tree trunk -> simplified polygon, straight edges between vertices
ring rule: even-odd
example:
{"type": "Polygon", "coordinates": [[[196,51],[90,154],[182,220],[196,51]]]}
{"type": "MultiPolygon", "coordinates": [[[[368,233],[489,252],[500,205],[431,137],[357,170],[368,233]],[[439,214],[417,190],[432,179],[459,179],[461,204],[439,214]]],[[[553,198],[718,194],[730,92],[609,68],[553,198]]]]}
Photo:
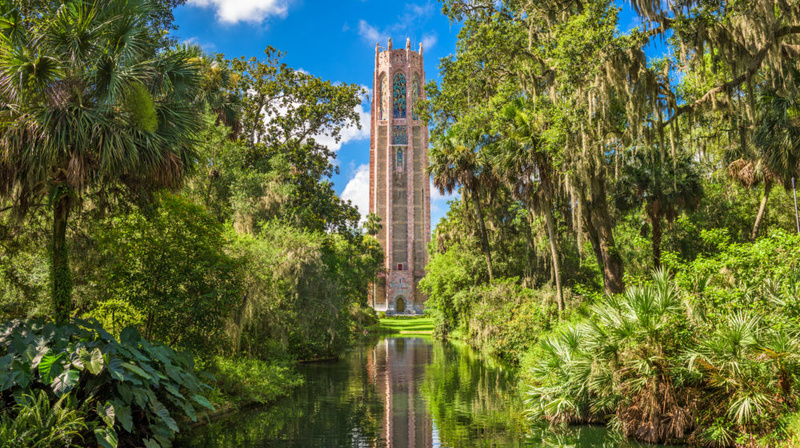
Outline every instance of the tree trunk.
{"type": "Polygon", "coordinates": [[[57,323],[64,323],[69,320],[71,312],[71,296],[73,284],[69,265],[68,250],[66,240],[66,231],[71,206],[69,193],[64,189],[59,188],[53,208],[53,229],[51,273],[52,289],[52,294],[55,316],[57,323]]]}
{"type": "Polygon", "coordinates": [[[660,250],[662,235],[662,229],[661,225],[660,216],[656,215],[650,217],[652,228],[653,259],[654,263],[654,269],[659,269],[661,264],[660,262],[661,254],[661,248],[660,250]]]}
{"type": "Polygon", "coordinates": [[[751,236],[751,241],[755,240],[758,234],[759,230],[765,211],[769,196],[772,186],[772,182],[765,182],[764,187],[764,192],[751,236]]]}
{"type": "Polygon", "coordinates": [[[481,206],[477,192],[472,191],[471,194],[475,207],[479,222],[481,234],[481,241],[486,261],[490,283],[493,283],[492,263],[490,249],[481,206]]]}
{"type": "Polygon", "coordinates": [[[533,225],[532,221],[533,215],[529,209],[527,219],[524,221],[526,225],[525,231],[526,245],[526,287],[531,288],[535,287],[535,282],[534,275],[536,263],[536,249],[533,237],[533,225]]]}
{"type": "Polygon", "coordinates": [[[565,308],[562,291],[560,271],[560,265],[556,238],[555,225],[550,200],[545,205],[545,216],[552,260],[553,271],[557,292],[557,300],[559,319],[560,320],[565,308]]]}
{"type": "Polygon", "coordinates": [[[603,273],[604,286],[606,293],[620,293],[624,291],[624,270],[623,261],[616,247],[613,235],[612,220],[608,208],[604,179],[592,173],[591,186],[591,202],[586,199],[586,185],[579,189],[579,198],[582,202],[584,224],[592,244],[596,256],[603,273]]]}

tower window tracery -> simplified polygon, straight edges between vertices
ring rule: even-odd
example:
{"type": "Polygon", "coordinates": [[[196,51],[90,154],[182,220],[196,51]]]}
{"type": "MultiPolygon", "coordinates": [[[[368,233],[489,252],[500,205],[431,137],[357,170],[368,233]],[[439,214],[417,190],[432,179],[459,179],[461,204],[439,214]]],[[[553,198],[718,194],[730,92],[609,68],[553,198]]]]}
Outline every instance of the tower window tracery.
{"type": "Polygon", "coordinates": [[[379,113],[379,119],[384,120],[382,119],[386,119],[384,110],[385,106],[384,105],[384,96],[383,94],[385,90],[384,85],[386,82],[386,77],[383,75],[381,75],[378,85],[377,99],[378,103],[379,113]]]}
{"type": "Polygon", "coordinates": [[[405,77],[402,73],[398,73],[394,76],[393,83],[393,114],[394,118],[406,118],[406,81],[405,77]]]}
{"type": "Polygon", "coordinates": [[[412,80],[412,101],[411,105],[412,111],[412,119],[417,120],[419,119],[416,109],[417,104],[420,97],[420,89],[419,76],[415,73],[412,80]]]}
{"type": "Polygon", "coordinates": [[[407,145],[408,143],[407,126],[393,126],[392,131],[392,145],[407,145]]]}

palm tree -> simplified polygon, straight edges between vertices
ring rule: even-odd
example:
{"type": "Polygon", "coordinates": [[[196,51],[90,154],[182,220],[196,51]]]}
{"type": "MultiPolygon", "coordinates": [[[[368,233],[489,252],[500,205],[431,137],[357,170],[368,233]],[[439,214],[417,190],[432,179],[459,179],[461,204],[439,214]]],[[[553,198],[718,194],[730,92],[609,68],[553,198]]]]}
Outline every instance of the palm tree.
{"type": "Polygon", "coordinates": [[[762,182],[764,186],[764,191],[751,236],[752,241],[757,237],[764,214],[771,189],[775,182],[782,183],[785,188],[791,188],[791,179],[797,177],[800,166],[800,97],[796,90],[776,89],[768,89],[763,92],[759,99],[760,115],[752,140],[754,151],[731,163],[728,168],[729,174],[743,185],[749,188],[762,182]]]}
{"type": "Polygon", "coordinates": [[[462,192],[465,201],[472,200],[478,220],[480,232],[482,249],[485,257],[490,283],[493,282],[492,263],[491,254],[480,196],[481,190],[492,181],[491,168],[475,149],[475,145],[471,145],[468,139],[456,131],[451,129],[435,142],[429,153],[430,164],[426,171],[433,176],[433,184],[443,194],[451,194],[459,185],[463,187],[462,192]]]}
{"type": "Polygon", "coordinates": [[[591,319],[571,326],[542,342],[543,353],[532,372],[535,386],[531,388],[528,401],[530,415],[554,422],[583,422],[602,421],[614,414],[618,426],[626,436],[654,443],[683,439],[693,429],[694,423],[690,405],[670,376],[677,365],[675,358],[679,353],[680,330],[688,326],[688,318],[677,288],[664,270],[655,271],[652,283],[630,287],[623,294],[607,296],[598,300],[591,308],[591,319]]]}
{"type": "Polygon", "coordinates": [[[381,219],[377,214],[373,213],[369,213],[364,226],[366,230],[368,235],[375,237],[379,233],[382,228],[381,219]]]}
{"type": "Polygon", "coordinates": [[[622,170],[622,175],[616,186],[615,202],[619,210],[624,211],[638,210],[643,206],[648,220],[652,228],[653,262],[655,270],[660,267],[662,230],[662,220],[672,221],[684,210],[695,210],[699,204],[703,191],[699,173],[689,156],[678,156],[674,159],[665,153],[663,160],[653,152],[639,151],[627,160],[622,170]]]}
{"type": "Polygon", "coordinates": [[[33,202],[49,196],[53,221],[51,280],[56,320],[62,322],[70,317],[72,286],[66,239],[68,221],[82,194],[97,186],[120,183],[131,189],[143,190],[176,185],[193,163],[192,138],[200,125],[193,101],[199,81],[199,70],[194,61],[197,55],[186,48],[164,51],[159,49],[160,36],[147,25],[151,12],[149,2],[116,2],[68,0],[23,17],[13,4],[3,3],[2,17],[6,21],[0,41],[0,160],[0,195],[11,199],[18,214],[22,216],[33,202]]]}
{"type": "Polygon", "coordinates": [[[553,269],[557,292],[557,301],[559,317],[565,309],[561,282],[560,261],[558,250],[558,244],[553,213],[553,201],[555,194],[554,178],[556,174],[552,156],[548,152],[541,139],[541,134],[544,124],[538,115],[526,108],[522,101],[516,101],[503,109],[503,116],[505,120],[504,133],[509,137],[499,146],[493,159],[498,169],[502,174],[514,198],[522,202],[532,215],[536,210],[544,215],[547,229],[553,269]]]}

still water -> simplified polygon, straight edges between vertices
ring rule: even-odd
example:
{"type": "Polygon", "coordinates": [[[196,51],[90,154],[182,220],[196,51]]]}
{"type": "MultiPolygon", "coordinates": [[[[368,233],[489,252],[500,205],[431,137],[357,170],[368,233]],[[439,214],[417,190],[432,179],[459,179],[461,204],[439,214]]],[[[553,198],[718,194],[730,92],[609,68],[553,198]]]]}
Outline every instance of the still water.
{"type": "Polygon", "coordinates": [[[602,428],[584,427],[558,433],[530,428],[521,416],[522,404],[516,393],[513,371],[461,344],[446,343],[425,338],[386,338],[370,343],[365,343],[337,362],[307,364],[299,367],[307,381],[293,395],[268,408],[242,411],[186,434],[176,446],[193,448],[313,447],[327,448],[350,447],[434,448],[489,447],[503,448],[522,447],[629,448],[645,446],[618,441],[602,428]]]}

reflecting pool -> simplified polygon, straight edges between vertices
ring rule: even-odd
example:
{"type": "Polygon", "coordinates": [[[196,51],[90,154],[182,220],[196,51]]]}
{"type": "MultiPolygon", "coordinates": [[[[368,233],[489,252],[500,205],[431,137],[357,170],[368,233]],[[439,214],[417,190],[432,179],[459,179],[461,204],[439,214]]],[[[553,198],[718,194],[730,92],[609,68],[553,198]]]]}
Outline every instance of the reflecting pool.
{"type": "Polygon", "coordinates": [[[269,407],[241,411],[185,434],[175,446],[182,447],[325,447],[459,448],[464,447],[555,447],[596,448],[640,447],[644,445],[619,441],[601,427],[582,427],[559,433],[527,427],[521,415],[522,403],[516,392],[514,371],[462,344],[440,342],[427,338],[402,337],[382,339],[361,345],[339,361],[300,365],[307,382],[291,396],[269,407]]]}

